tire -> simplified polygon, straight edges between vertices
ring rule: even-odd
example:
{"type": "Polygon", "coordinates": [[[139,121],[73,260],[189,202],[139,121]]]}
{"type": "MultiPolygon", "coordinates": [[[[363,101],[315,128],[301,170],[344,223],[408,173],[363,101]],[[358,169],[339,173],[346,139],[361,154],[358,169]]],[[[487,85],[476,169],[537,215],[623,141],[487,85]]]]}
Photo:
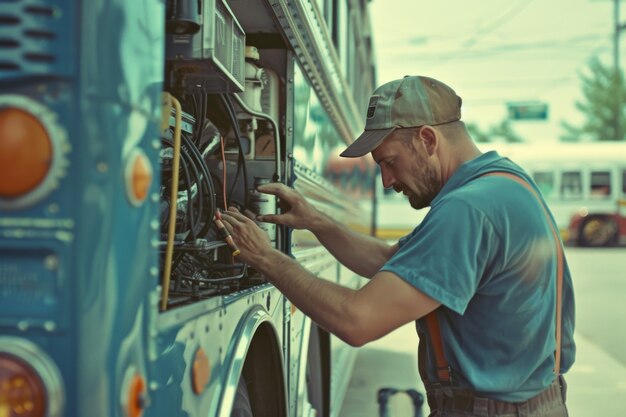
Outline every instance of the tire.
{"type": "Polygon", "coordinates": [[[612,218],[604,216],[593,216],[586,219],[581,225],[579,231],[579,245],[587,247],[604,247],[615,243],[618,229],[616,223],[612,218]]]}
{"type": "Polygon", "coordinates": [[[231,413],[231,417],[254,417],[251,408],[250,400],[249,395],[243,374],[240,378],[237,389],[233,406],[231,413]]]}

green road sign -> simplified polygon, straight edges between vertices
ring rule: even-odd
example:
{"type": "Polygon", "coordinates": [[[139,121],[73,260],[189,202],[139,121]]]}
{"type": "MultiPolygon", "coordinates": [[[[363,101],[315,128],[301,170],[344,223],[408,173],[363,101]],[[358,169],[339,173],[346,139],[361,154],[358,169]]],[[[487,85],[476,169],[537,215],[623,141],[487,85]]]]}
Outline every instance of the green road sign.
{"type": "Polygon", "coordinates": [[[508,113],[509,120],[546,120],[548,116],[548,106],[546,103],[538,102],[522,102],[518,103],[507,103],[508,113]]]}

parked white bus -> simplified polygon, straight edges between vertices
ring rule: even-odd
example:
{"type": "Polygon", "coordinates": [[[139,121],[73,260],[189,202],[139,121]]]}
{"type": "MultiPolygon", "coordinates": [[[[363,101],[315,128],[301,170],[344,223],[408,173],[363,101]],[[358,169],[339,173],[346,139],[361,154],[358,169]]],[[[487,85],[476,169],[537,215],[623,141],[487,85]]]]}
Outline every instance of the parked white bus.
{"type": "MultiPolygon", "coordinates": [[[[534,178],[549,206],[560,230],[563,241],[569,244],[588,246],[604,246],[620,242],[620,236],[612,216],[618,211],[618,202],[626,199],[626,142],[597,142],[580,144],[560,143],[539,143],[535,144],[523,143],[510,144],[500,143],[480,143],[479,148],[484,152],[495,150],[501,155],[508,157],[521,166],[534,178]],[[578,215],[594,221],[579,221],[570,227],[571,220],[578,215]]],[[[377,214],[376,235],[381,238],[395,240],[407,234],[424,218],[429,209],[415,210],[411,208],[405,196],[383,188],[379,177],[376,184],[377,204],[377,214]]]]}
{"type": "Polygon", "coordinates": [[[594,142],[592,143],[495,144],[481,144],[481,151],[497,150],[500,155],[508,157],[521,166],[534,178],[549,206],[561,231],[561,236],[566,243],[587,246],[604,246],[618,242],[619,238],[616,226],[610,219],[618,209],[618,202],[626,197],[626,142],[594,142]],[[575,216],[581,216],[595,221],[580,222],[575,228],[569,226],[575,216]]]}

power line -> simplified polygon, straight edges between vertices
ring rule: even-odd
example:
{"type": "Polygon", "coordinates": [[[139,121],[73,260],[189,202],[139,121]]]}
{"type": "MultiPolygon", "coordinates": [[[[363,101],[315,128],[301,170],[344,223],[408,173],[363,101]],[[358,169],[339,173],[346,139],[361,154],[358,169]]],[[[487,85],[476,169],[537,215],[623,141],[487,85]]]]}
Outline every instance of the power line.
{"type": "Polygon", "coordinates": [[[490,24],[488,24],[482,28],[479,29],[465,41],[461,44],[462,52],[456,52],[445,57],[441,60],[446,61],[467,54],[472,47],[477,44],[481,37],[495,30],[518,15],[525,8],[535,0],[522,0],[490,24]]]}
{"type": "Polygon", "coordinates": [[[479,37],[489,33],[500,27],[505,23],[514,18],[534,0],[526,1],[528,0],[522,0],[516,5],[511,8],[501,16],[491,23],[486,25],[479,29],[468,39],[462,43],[462,48],[470,48],[478,42],[479,37]]]}
{"type": "MultiPolygon", "coordinates": [[[[552,54],[556,52],[563,52],[567,53],[577,49],[588,48],[590,43],[598,40],[605,41],[609,41],[607,33],[589,33],[568,38],[556,40],[538,40],[526,42],[521,42],[501,44],[484,47],[466,54],[445,52],[439,53],[423,53],[417,50],[413,53],[418,54],[423,58],[440,59],[448,57],[456,59],[477,57],[481,58],[485,56],[503,52],[508,53],[512,53],[530,50],[534,51],[554,48],[558,48],[555,52],[553,49],[549,51],[552,54]]],[[[384,48],[388,52],[396,52],[405,55],[407,51],[406,47],[399,47],[397,48],[384,48]]]]}

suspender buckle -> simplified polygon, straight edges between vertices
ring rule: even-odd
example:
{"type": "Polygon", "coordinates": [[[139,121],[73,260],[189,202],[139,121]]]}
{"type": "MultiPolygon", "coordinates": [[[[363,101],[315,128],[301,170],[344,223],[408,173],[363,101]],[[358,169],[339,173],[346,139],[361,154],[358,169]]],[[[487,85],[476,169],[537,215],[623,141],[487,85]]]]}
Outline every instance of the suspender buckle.
{"type": "Polygon", "coordinates": [[[437,367],[436,370],[437,380],[443,383],[448,383],[452,384],[454,383],[453,372],[451,366],[447,365],[449,366],[443,367],[437,367]]]}

